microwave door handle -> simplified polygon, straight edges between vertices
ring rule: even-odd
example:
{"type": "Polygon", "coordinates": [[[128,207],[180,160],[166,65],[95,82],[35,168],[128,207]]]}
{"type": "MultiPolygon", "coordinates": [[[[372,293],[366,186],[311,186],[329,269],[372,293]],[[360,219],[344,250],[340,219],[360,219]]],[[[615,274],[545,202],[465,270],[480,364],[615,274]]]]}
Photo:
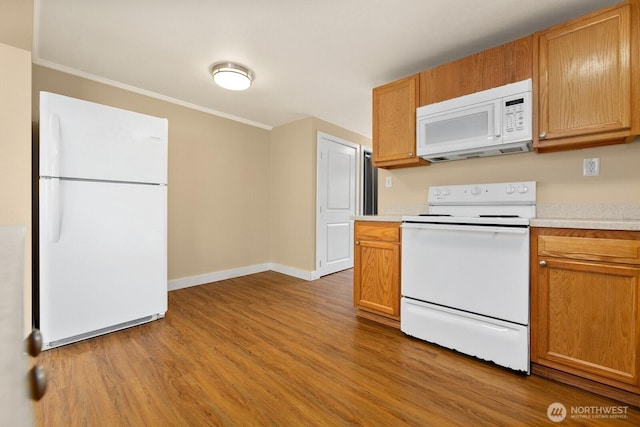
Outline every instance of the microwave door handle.
{"type": "Polygon", "coordinates": [[[494,127],[495,125],[494,132],[495,138],[501,138],[502,122],[501,124],[502,112],[501,107],[502,103],[501,100],[499,100],[495,102],[494,107],[494,127]]]}

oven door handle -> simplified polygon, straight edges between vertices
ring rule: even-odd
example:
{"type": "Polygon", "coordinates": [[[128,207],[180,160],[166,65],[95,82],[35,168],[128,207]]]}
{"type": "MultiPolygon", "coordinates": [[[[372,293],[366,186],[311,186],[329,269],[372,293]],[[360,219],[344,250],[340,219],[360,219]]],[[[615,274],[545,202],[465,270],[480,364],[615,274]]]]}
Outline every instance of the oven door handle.
{"type": "Polygon", "coordinates": [[[528,227],[519,227],[489,226],[467,225],[449,224],[407,223],[403,223],[402,228],[426,229],[430,229],[444,231],[452,231],[475,232],[497,233],[525,235],[528,231],[528,227]]]}

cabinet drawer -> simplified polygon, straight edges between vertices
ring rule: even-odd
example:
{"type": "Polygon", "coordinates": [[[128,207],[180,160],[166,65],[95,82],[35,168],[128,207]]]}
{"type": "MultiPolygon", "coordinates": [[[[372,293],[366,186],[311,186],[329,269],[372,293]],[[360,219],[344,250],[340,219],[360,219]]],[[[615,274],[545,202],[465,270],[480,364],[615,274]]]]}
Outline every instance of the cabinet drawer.
{"type": "Polygon", "coordinates": [[[355,227],[355,240],[371,240],[391,242],[400,242],[400,223],[392,222],[356,222],[355,227]]]}
{"type": "Polygon", "coordinates": [[[604,261],[640,265],[640,241],[633,240],[579,237],[557,236],[549,236],[543,235],[538,237],[538,256],[549,256],[574,259],[598,261],[604,261]]]}

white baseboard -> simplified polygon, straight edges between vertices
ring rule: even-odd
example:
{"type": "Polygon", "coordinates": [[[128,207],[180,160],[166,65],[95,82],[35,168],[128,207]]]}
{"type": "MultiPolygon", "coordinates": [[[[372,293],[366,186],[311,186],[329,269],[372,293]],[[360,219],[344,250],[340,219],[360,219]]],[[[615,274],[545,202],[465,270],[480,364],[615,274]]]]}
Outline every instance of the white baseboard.
{"type": "Polygon", "coordinates": [[[280,273],[308,281],[315,280],[315,272],[296,269],[291,267],[270,263],[266,263],[238,268],[182,278],[170,280],[168,283],[168,290],[170,291],[219,281],[243,276],[271,270],[280,273]]]}
{"type": "Polygon", "coordinates": [[[302,270],[282,265],[278,264],[271,264],[270,270],[280,273],[284,274],[304,280],[311,281],[318,278],[314,278],[315,272],[311,271],[302,270]]]}
{"type": "Polygon", "coordinates": [[[221,271],[171,280],[168,283],[168,291],[214,282],[266,271],[271,269],[271,264],[260,264],[234,269],[221,271]]]}

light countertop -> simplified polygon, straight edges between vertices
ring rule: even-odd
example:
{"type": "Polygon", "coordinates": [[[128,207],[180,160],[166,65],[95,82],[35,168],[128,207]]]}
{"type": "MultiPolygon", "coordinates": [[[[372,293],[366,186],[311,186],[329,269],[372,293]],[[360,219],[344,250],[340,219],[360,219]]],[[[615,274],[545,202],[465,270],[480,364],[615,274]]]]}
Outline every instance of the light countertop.
{"type": "Polygon", "coordinates": [[[402,215],[397,215],[373,215],[357,216],[353,217],[354,220],[359,221],[371,221],[394,222],[402,222],[402,215]]]}
{"type": "MultiPolygon", "coordinates": [[[[591,229],[614,230],[640,231],[640,205],[612,204],[568,205],[537,205],[537,218],[531,219],[531,227],[537,227],[591,229]]],[[[374,221],[401,222],[404,215],[416,215],[415,210],[410,209],[406,214],[397,213],[380,215],[356,216],[352,219],[360,221],[374,221]]]]}
{"type": "Polygon", "coordinates": [[[531,227],[575,228],[582,229],[627,230],[631,231],[640,230],[640,205],[626,204],[585,204],[581,205],[547,204],[539,204],[537,207],[537,217],[531,220],[531,227]]]}
{"type": "Polygon", "coordinates": [[[535,218],[530,221],[531,227],[571,228],[582,229],[622,230],[629,231],[640,231],[640,220],[608,219],[574,218],[535,218]]]}

